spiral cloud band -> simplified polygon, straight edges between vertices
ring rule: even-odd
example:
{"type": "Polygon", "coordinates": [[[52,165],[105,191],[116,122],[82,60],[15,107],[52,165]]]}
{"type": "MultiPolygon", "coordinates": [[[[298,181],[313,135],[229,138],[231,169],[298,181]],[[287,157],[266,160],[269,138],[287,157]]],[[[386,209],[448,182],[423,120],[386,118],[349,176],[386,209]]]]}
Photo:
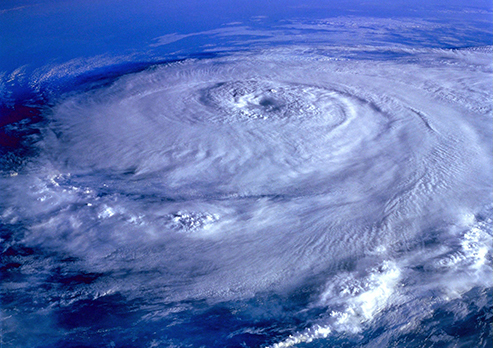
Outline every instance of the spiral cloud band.
{"type": "MultiPolygon", "coordinates": [[[[66,96],[48,111],[35,146],[38,155],[27,166],[3,176],[9,208],[2,211],[2,222],[19,230],[16,243],[37,252],[21,254],[23,282],[12,280],[5,284],[8,293],[20,290],[40,309],[8,317],[5,328],[8,336],[45,316],[42,330],[53,337],[88,327],[117,331],[122,340],[138,339],[147,346],[200,346],[234,346],[236,341],[264,347],[308,346],[314,342],[321,346],[391,346],[392,342],[433,342],[451,345],[456,338],[443,332],[433,334],[433,321],[440,315],[453,324],[487,315],[492,284],[492,167],[491,49],[463,50],[384,48],[391,58],[375,59],[383,47],[309,48],[298,46],[236,53],[204,59],[190,59],[154,66],[140,72],[125,75],[110,84],[66,96]],[[177,339],[180,331],[200,332],[202,326],[192,319],[198,315],[206,322],[227,318],[232,322],[226,341],[194,341],[198,335],[177,339]],[[97,309],[111,302],[115,309],[110,330],[102,318],[69,320],[69,311],[82,315],[89,307],[97,309]],[[131,328],[136,323],[149,327],[135,337],[131,328]],[[119,316],[118,311],[133,313],[130,319],[119,316]],[[73,275],[53,282],[55,274],[73,275]]],[[[477,319],[471,343],[491,336],[487,322],[477,319]]]]}

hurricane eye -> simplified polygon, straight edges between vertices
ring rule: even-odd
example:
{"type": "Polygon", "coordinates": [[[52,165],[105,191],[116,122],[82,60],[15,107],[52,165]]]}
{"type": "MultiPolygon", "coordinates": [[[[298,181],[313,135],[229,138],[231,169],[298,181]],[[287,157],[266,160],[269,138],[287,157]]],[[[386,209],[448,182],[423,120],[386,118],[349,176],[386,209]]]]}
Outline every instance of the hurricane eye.
{"type": "Polygon", "coordinates": [[[260,105],[265,107],[268,108],[278,107],[278,103],[273,99],[269,98],[264,98],[259,101],[259,103],[260,105]]]}

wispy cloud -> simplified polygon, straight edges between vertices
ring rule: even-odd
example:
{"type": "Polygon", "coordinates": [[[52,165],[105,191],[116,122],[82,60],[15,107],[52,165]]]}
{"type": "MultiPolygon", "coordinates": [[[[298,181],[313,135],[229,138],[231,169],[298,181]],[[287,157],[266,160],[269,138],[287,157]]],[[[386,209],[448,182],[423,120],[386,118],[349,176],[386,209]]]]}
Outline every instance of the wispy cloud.
{"type": "Polygon", "coordinates": [[[34,5],[24,5],[26,6],[21,6],[13,8],[0,10],[0,14],[2,14],[13,11],[17,11],[22,10],[29,7],[36,6],[34,5]]]}
{"type": "Polygon", "coordinates": [[[245,26],[235,26],[233,27],[228,27],[186,34],[182,34],[174,33],[161,36],[154,39],[157,42],[150,45],[151,47],[155,47],[165,45],[184,39],[184,38],[202,35],[207,35],[220,37],[223,36],[246,36],[269,37],[275,34],[268,31],[262,30],[258,30],[245,26]]]}

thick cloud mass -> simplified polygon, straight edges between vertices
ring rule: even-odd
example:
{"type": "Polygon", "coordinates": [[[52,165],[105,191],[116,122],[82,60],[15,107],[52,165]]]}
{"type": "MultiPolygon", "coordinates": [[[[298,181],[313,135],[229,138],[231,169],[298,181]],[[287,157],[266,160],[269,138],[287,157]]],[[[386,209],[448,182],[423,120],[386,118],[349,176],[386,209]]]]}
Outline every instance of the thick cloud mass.
{"type": "Polygon", "coordinates": [[[139,339],[142,347],[155,345],[228,346],[244,342],[249,346],[289,347],[296,344],[389,346],[393,342],[408,344],[468,342],[480,345],[492,340],[486,317],[491,310],[492,235],[491,50],[459,50],[356,48],[313,49],[292,47],[170,63],[121,77],[110,85],[67,96],[47,113],[36,148],[38,155],[28,165],[1,178],[6,203],[0,219],[16,234],[9,247],[30,250],[11,258],[19,264],[20,282],[13,277],[3,284],[13,307],[30,297],[34,307],[18,314],[11,310],[4,327],[6,337],[31,347],[36,329],[54,341],[77,334],[90,341],[106,337],[80,328],[102,329],[113,341],[139,339]],[[204,322],[229,320],[233,323],[221,338],[201,339],[180,332],[216,332],[193,321],[198,314],[204,322]],[[433,329],[442,317],[453,327],[472,320],[478,323],[471,333],[458,336],[448,329],[433,329]],[[105,314],[91,321],[86,308],[105,314]],[[35,329],[28,326],[41,318],[50,318],[35,329]],[[133,332],[132,325],[142,326],[141,334],[133,332]]]}

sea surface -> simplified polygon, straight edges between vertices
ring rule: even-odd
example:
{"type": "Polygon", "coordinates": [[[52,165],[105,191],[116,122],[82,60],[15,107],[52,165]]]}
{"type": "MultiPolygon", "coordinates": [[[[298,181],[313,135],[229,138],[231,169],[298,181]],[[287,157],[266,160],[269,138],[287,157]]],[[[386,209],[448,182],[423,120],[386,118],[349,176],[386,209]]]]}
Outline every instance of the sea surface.
{"type": "Polygon", "coordinates": [[[436,1],[404,3],[293,1],[265,4],[257,2],[171,2],[100,1],[11,1],[0,6],[2,49],[0,64],[0,266],[1,347],[71,348],[92,347],[491,347],[493,343],[493,19],[492,3],[479,1],[442,4],[436,1]]]}

